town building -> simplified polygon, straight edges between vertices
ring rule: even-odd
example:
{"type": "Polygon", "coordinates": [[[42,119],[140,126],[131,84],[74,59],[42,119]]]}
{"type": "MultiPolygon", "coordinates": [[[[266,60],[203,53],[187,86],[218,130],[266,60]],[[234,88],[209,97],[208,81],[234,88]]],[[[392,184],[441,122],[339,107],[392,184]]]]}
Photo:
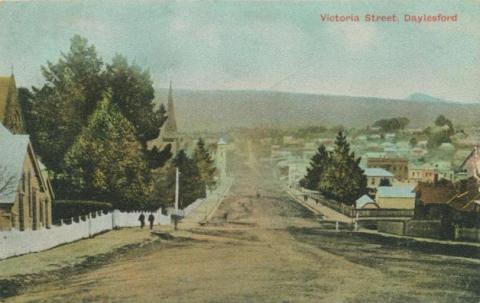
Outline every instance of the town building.
{"type": "Polygon", "coordinates": [[[177,129],[177,124],[175,116],[175,112],[173,100],[173,96],[172,83],[170,82],[169,90],[168,94],[167,111],[167,119],[162,127],[161,127],[159,136],[155,139],[148,142],[148,149],[155,147],[160,150],[163,150],[167,145],[171,144],[171,153],[175,155],[179,148],[179,137],[177,129]]]}
{"type": "Polygon", "coordinates": [[[465,173],[467,177],[473,177],[478,180],[480,180],[480,147],[476,146],[465,159],[459,168],[459,171],[465,173]]]}
{"type": "Polygon", "coordinates": [[[415,192],[411,186],[381,186],[377,188],[375,200],[377,204],[380,208],[395,209],[415,209],[415,192]]]}
{"type": "Polygon", "coordinates": [[[365,168],[364,170],[364,174],[367,178],[367,187],[370,188],[376,188],[381,185],[380,184],[382,180],[386,180],[388,181],[390,185],[392,185],[394,180],[394,175],[388,171],[382,168],[365,168]]]}
{"type": "Polygon", "coordinates": [[[42,228],[48,228],[52,223],[52,204],[54,197],[53,190],[47,181],[36,157],[28,135],[13,134],[0,123],[0,225],[0,230],[34,230],[42,228]]]}
{"type": "Polygon", "coordinates": [[[456,225],[471,227],[480,227],[480,195],[478,181],[472,177],[471,178],[459,181],[455,183],[448,180],[443,180],[433,183],[420,182],[415,189],[417,193],[417,199],[415,211],[415,217],[418,219],[433,220],[441,220],[443,224],[451,226],[456,225]]]}
{"type": "Polygon", "coordinates": [[[368,157],[367,160],[367,166],[370,168],[382,168],[392,173],[396,179],[402,181],[408,179],[408,159],[396,156],[378,155],[380,156],[368,157]]]}
{"type": "Polygon", "coordinates": [[[429,163],[423,163],[419,164],[417,163],[413,163],[409,165],[408,170],[409,178],[408,176],[409,181],[414,182],[434,182],[437,177],[438,180],[438,175],[437,170],[435,166],[429,163]]]}
{"type": "Polygon", "coordinates": [[[358,209],[377,209],[378,207],[374,200],[367,195],[366,194],[357,199],[355,203],[355,208],[358,209]]]}
{"type": "Polygon", "coordinates": [[[18,93],[15,78],[13,74],[10,76],[0,76],[0,122],[14,134],[18,134],[25,133],[25,126],[22,114],[21,106],[18,100],[18,93]]]}

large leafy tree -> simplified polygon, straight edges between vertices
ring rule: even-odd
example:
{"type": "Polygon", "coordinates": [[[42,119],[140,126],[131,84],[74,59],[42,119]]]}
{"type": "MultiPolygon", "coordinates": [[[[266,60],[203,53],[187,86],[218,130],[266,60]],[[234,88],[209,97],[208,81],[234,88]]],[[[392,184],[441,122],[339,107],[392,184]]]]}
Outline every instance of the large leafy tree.
{"type": "Polygon", "coordinates": [[[117,105],[127,119],[132,123],[136,130],[137,136],[141,143],[145,145],[147,141],[158,137],[160,128],[166,120],[166,112],[164,107],[155,108],[153,83],[148,72],[143,70],[136,64],[129,64],[127,59],[120,55],[116,55],[113,59],[111,64],[107,65],[106,81],[112,95],[112,102],[117,105]]]}
{"type": "Polygon", "coordinates": [[[207,148],[206,148],[204,140],[200,138],[197,143],[194,153],[194,157],[193,158],[197,165],[199,170],[200,175],[202,180],[209,189],[213,189],[216,183],[215,178],[216,169],[214,161],[211,156],[207,148]]]}
{"type": "Polygon", "coordinates": [[[121,209],[137,209],[145,206],[146,198],[149,193],[150,187],[148,180],[148,174],[147,165],[142,152],[142,147],[135,135],[135,129],[132,125],[122,114],[116,105],[112,104],[108,97],[98,104],[95,111],[90,118],[88,123],[69,150],[65,157],[65,180],[74,195],[83,199],[95,199],[108,202],[121,209]]]}
{"type": "Polygon", "coordinates": [[[300,182],[301,186],[311,190],[318,190],[320,181],[324,173],[328,167],[330,159],[330,155],[323,144],[319,146],[317,151],[310,161],[310,165],[307,169],[307,173],[304,178],[300,182]]]}
{"type": "MultiPolygon", "coordinates": [[[[21,91],[20,100],[24,106],[25,116],[27,120],[27,127],[37,152],[48,167],[56,174],[62,172],[64,156],[93,112],[105,92],[109,91],[111,95],[111,100],[134,127],[134,133],[146,153],[146,142],[158,136],[160,128],[166,119],[166,112],[164,107],[155,108],[153,103],[154,97],[153,85],[148,72],[133,64],[129,64],[126,58],[119,55],[115,56],[111,64],[106,66],[93,45],[89,45],[86,39],[76,35],[71,40],[71,45],[68,53],[62,53],[60,59],[56,63],[49,62],[41,68],[45,82],[43,86],[39,88],[33,87],[31,92],[25,89],[21,91]]],[[[171,155],[168,150],[154,150],[149,152],[148,159],[152,161],[151,166],[160,167],[171,155]]]]}
{"type": "Polygon", "coordinates": [[[56,173],[61,171],[64,156],[99,101],[105,89],[103,62],[98,56],[94,46],[89,46],[86,39],[76,35],[71,40],[71,45],[68,53],[63,53],[56,63],[48,62],[46,66],[42,66],[42,74],[45,80],[44,85],[39,88],[33,87],[31,93],[25,90],[21,91],[20,100],[25,106],[26,117],[28,121],[27,128],[30,133],[37,152],[48,167],[56,173]]]}

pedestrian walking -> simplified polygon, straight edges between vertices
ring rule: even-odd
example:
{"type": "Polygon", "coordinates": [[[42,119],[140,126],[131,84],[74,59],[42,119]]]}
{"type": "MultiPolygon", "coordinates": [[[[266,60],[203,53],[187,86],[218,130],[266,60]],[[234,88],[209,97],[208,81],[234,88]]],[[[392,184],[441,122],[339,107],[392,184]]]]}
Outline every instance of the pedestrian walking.
{"type": "Polygon", "coordinates": [[[148,220],[150,224],[150,230],[154,229],[153,228],[153,225],[155,218],[153,214],[154,213],[150,213],[149,218],[148,216],[148,220]]]}
{"type": "Polygon", "coordinates": [[[142,213],[141,213],[138,219],[140,222],[140,227],[143,229],[145,225],[145,215],[142,213]]]}

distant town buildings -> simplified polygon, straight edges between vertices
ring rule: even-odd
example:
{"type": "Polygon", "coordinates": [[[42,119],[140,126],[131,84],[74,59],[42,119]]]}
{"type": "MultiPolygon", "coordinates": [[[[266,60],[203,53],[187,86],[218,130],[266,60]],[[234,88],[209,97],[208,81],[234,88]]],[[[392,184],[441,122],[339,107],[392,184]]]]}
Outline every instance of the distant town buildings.
{"type": "Polygon", "coordinates": [[[390,172],[399,180],[404,180],[408,179],[408,165],[409,161],[405,158],[396,156],[389,156],[383,155],[385,156],[375,156],[367,158],[367,166],[370,168],[382,168],[390,172]]]}

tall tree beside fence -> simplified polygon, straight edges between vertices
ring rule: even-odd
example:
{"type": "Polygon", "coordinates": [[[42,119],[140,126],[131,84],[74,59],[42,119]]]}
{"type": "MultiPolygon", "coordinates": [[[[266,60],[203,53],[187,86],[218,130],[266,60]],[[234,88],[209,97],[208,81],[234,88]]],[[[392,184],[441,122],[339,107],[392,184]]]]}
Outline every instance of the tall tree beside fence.
{"type": "Polygon", "coordinates": [[[215,177],[216,169],[214,161],[205,145],[205,143],[201,137],[197,143],[194,153],[193,159],[197,164],[202,181],[204,182],[208,189],[213,189],[216,184],[215,177]]]}
{"type": "Polygon", "coordinates": [[[122,115],[117,106],[112,104],[109,98],[105,98],[97,107],[88,123],[65,156],[65,182],[76,197],[82,199],[93,199],[101,201],[111,202],[114,208],[125,209],[138,209],[144,206],[150,190],[147,165],[142,152],[142,147],[135,135],[135,129],[129,121],[122,115]]]}
{"type": "Polygon", "coordinates": [[[320,191],[326,195],[340,201],[341,202],[352,205],[356,199],[362,195],[366,190],[367,180],[363,173],[363,170],[359,167],[360,158],[356,158],[354,153],[350,151],[350,146],[343,132],[340,131],[337,136],[335,143],[335,148],[332,154],[328,165],[320,181],[320,191]]]}
{"type": "Polygon", "coordinates": [[[318,190],[319,188],[320,181],[324,173],[327,169],[330,161],[330,155],[323,144],[319,146],[317,151],[310,161],[310,165],[307,169],[307,172],[304,178],[300,181],[300,185],[305,188],[312,190],[318,190]]]}

